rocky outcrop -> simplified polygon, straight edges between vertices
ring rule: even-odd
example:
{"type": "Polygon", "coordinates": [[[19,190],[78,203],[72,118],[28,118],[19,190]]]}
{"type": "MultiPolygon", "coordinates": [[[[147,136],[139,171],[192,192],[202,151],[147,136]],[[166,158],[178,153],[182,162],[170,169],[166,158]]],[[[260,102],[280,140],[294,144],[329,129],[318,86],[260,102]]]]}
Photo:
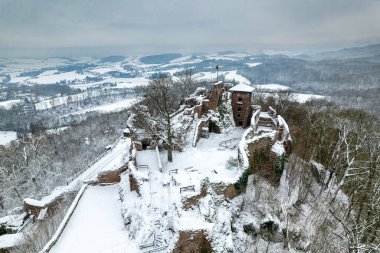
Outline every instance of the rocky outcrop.
{"type": "Polygon", "coordinates": [[[273,139],[269,138],[261,138],[256,141],[248,144],[249,158],[250,174],[255,173],[266,179],[273,184],[278,184],[281,174],[277,173],[277,167],[279,163],[279,157],[274,153],[270,151],[273,145],[273,139]]]}
{"type": "Polygon", "coordinates": [[[139,185],[137,181],[132,174],[129,174],[130,192],[131,191],[135,191],[139,194],[137,195],[140,195],[139,185]]]}
{"type": "Polygon", "coordinates": [[[110,184],[119,183],[121,179],[121,174],[128,169],[127,165],[125,165],[117,170],[109,171],[104,171],[99,173],[97,179],[97,183],[100,184],[110,184]]]}
{"type": "Polygon", "coordinates": [[[212,249],[210,241],[207,238],[206,232],[202,230],[200,231],[180,231],[178,240],[173,251],[173,253],[192,253],[196,252],[209,253],[213,252],[212,249]]]}

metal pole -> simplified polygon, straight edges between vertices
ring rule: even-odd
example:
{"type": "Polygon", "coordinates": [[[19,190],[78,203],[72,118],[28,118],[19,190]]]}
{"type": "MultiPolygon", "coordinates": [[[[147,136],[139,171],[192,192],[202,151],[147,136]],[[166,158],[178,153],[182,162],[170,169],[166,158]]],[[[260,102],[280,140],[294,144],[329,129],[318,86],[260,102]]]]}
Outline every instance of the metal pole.
{"type": "Polygon", "coordinates": [[[217,75],[216,82],[218,82],[218,72],[219,66],[217,64],[216,67],[217,75]]]}

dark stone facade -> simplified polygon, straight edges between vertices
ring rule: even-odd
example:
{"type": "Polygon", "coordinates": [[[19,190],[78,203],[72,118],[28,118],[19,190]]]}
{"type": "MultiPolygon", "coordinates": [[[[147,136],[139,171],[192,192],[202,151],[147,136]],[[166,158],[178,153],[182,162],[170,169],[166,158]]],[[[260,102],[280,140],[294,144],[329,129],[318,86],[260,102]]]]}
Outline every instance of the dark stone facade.
{"type": "Polygon", "coordinates": [[[250,120],[252,115],[251,98],[251,92],[232,91],[232,98],[231,102],[232,104],[233,116],[236,126],[240,126],[244,128],[248,127],[250,124],[250,120]]]}

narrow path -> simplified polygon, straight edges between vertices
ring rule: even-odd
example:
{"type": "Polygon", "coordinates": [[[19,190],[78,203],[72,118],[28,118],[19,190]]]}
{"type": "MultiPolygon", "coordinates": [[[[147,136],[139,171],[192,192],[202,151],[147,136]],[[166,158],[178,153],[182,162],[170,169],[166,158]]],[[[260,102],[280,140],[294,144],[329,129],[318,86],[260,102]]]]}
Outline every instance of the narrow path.
{"type": "Polygon", "coordinates": [[[74,186],[78,181],[85,181],[90,180],[95,178],[100,171],[116,169],[120,168],[124,164],[123,159],[128,156],[129,148],[131,141],[129,138],[121,139],[112,149],[112,150],[98,161],[91,166],[73,181],[74,186]]]}
{"type": "Polygon", "coordinates": [[[50,251],[50,253],[81,253],[88,252],[95,253],[138,252],[138,250],[128,239],[128,234],[123,227],[124,222],[122,218],[118,190],[119,192],[119,185],[113,185],[109,186],[93,186],[88,188],[84,194],[68,224],[60,238],[54,247],[50,251]]]}
{"type": "MultiPolygon", "coordinates": [[[[168,212],[170,201],[169,185],[163,186],[164,179],[169,176],[168,175],[161,173],[159,169],[156,150],[146,150],[144,151],[138,151],[136,155],[136,160],[138,165],[148,165],[148,173],[149,181],[145,184],[140,189],[146,197],[144,201],[147,208],[147,217],[145,225],[149,224],[145,230],[144,228],[144,236],[142,240],[142,244],[140,246],[144,248],[141,252],[165,252],[163,251],[167,246],[167,242],[171,240],[161,232],[167,231],[166,226],[162,222],[162,217],[168,212]],[[153,240],[155,245],[143,246],[152,242],[153,240]]],[[[160,158],[163,154],[159,154],[160,158]]]]}

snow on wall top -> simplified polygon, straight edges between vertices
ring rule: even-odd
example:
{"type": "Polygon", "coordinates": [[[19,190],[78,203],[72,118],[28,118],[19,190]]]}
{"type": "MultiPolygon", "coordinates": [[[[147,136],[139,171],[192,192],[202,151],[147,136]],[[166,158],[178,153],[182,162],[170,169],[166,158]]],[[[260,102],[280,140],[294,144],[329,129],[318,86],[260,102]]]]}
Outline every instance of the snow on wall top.
{"type": "Polygon", "coordinates": [[[243,92],[247,92],[251,93],[254,89],[253,87],[246,84],[239,84],[235,86],[230,89],[230,91],[243,92]]]}
{"type": "Polygon", "coordinates": [[[23,201],[27,204],[34,206],[41,207],[41,208],[46,206],[52,202],[56,199],[60,197],[63,193],[68,192],[72,190],[67,187],[58,187],[54,189],[53,192],[48,195],[43,197],[41,200],[37,200],[30,198],[23,199],[25,200],[23,201]]]}
{"type": "Polygon", "coordinates": [[[20,245],[20,244],[22,240],[22,234],[20,233],[16,234],[7,234],[0,236],[0,249],[5,249],[14,247],[20,245]]]}

